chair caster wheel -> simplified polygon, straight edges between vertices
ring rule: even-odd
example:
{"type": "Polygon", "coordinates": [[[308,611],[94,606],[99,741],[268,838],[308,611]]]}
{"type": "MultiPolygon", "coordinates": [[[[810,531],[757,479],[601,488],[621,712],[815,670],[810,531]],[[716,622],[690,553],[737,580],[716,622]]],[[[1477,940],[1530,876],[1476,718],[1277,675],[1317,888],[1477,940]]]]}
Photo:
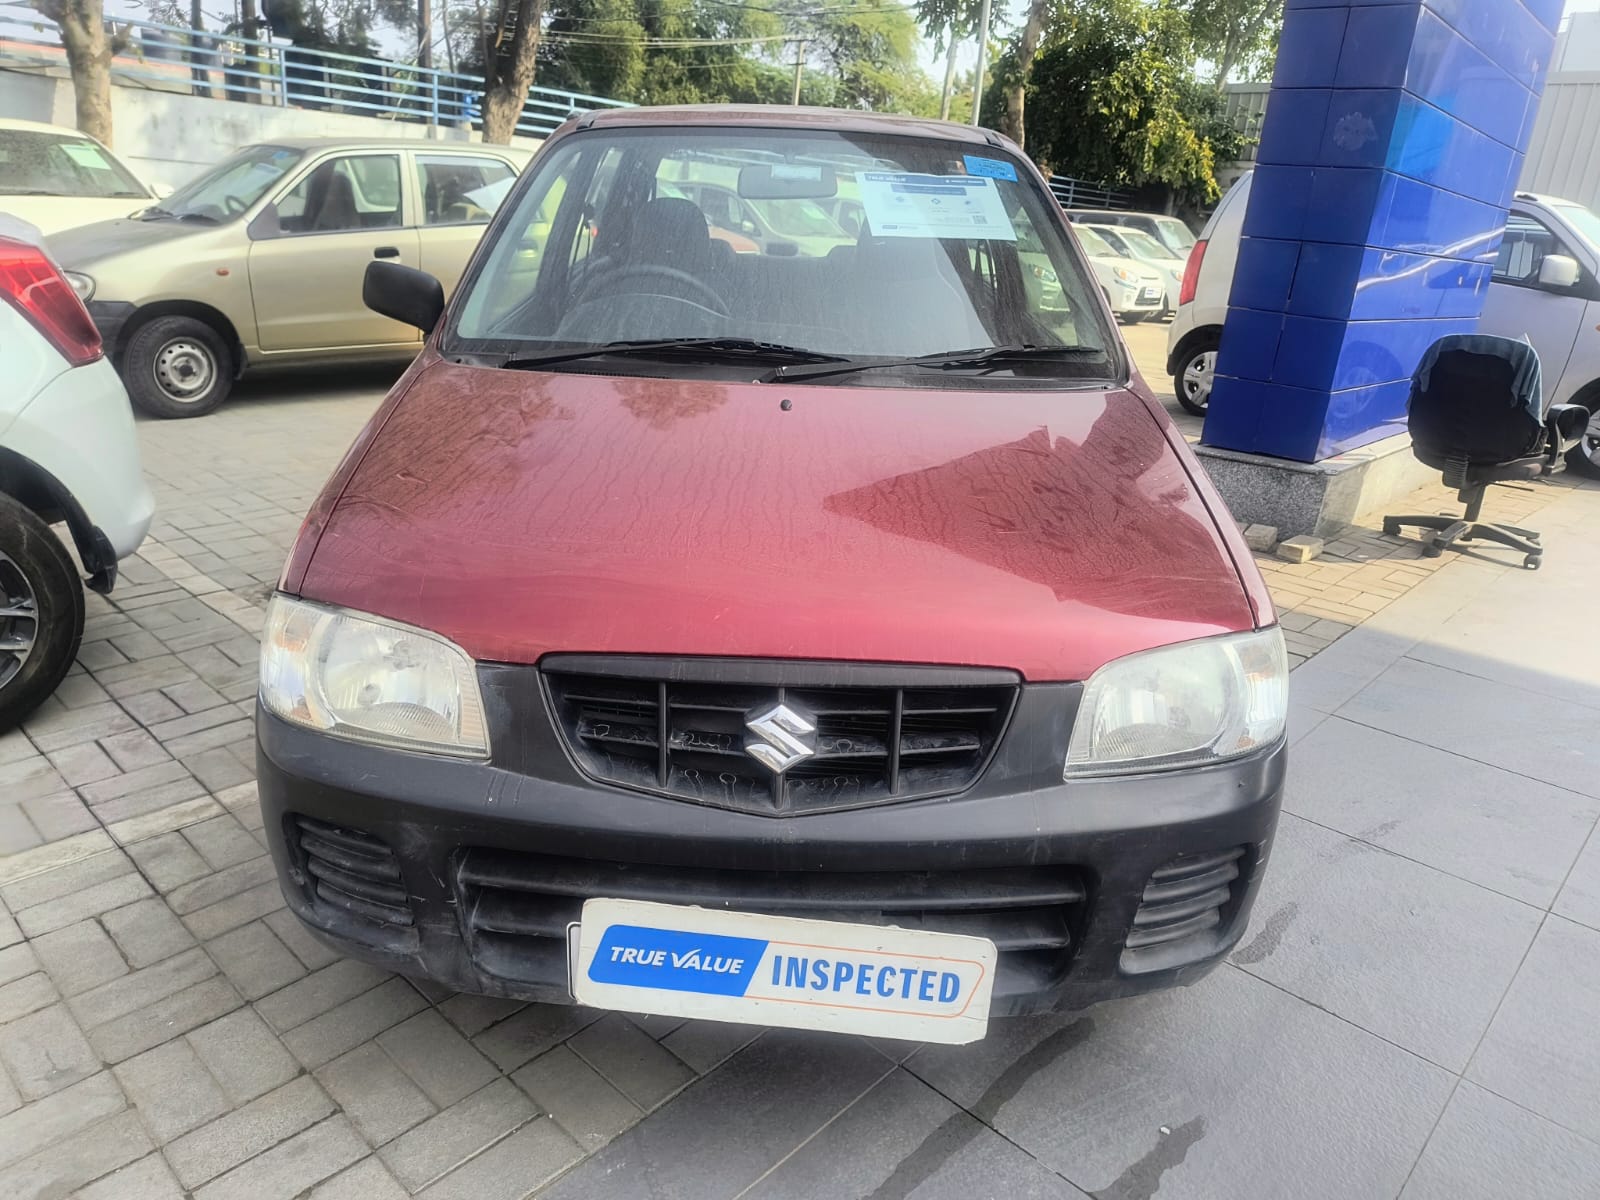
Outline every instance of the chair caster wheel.
{"type": "Polygon", "coordinates": [[[1383,523],[1383,534],[1390,536],[1399,536],[1401,528],[1400,524],[1396,521],[1385,519],[1383,523]]]}
{"type": "Polygon", "coordinates": [[[1424,557],[1433,558],[1439,558],[1442,554],[1442,548],[1436,542],[1430,541],[1424,545],[1422,553],[1424,557]]]}
{"type": "Polygon", "coordinates": [[[1528,554],[1524,560],[1524,564],[1525,569],[1538,571],[1542,564],[1542,555],[1534,554],[1528,554]]]}

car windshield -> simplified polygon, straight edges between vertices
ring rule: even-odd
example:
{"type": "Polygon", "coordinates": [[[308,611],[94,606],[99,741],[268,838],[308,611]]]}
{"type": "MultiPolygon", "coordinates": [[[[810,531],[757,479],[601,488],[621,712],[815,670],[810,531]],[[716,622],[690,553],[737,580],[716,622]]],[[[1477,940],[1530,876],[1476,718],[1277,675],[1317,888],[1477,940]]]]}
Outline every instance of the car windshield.
{"type": "Polygon", "coordinates": [[[1078,224],[1074,229],[1086,254],[1092,257],[1121,257],[1120,252],[1106,241],[1096,230],[1078,224]]]}
{"type": "Polygon", "coordinates": [[[1180,256],[1186,255],[1196,242],[1196,238],[1184,222],[1176,218],[1168,217],[1156,217],[1155,222],[1161,236],[1160,240],[1180,256]]]}
{"type": "Polygon", "coordinates": [[[1115,232],[1132,257],[1148,261],[1173,260],[1176,256],[1173,251],[1142,231],[1130,228],[1120,228],[1115,232]]]}
{"type": "Polygon", "coordinates": [[[302,156],[302,151],[279,146],[257,145],[240,151],[176,191],[154,211],[161,216],[207,220],[218,222],[230,220],[244,213],[290,170],[302,156]]]}
{"type": "Polygon", "coordinates": [[[150,193],[121,163],[95,141],[84,137],[43,131],[0,129],[0,195],[46,195],[72,197],[149,199],[150,193]]]}
{"type": "Polygon", "coordinates": [[[773,231],[783,236],[798,237],[835,237],[842,242],[849,240],[842,230],[828,215],[816,201],[808,199],[792,200],[770,200],[756,201],[753,205],[773,231]]]}
{"type": "Polygon", "coordinates": [[[1549,206],[1568,223],[1589,245],[1596,255],[1600,255],[1600,217],[1586,207],[1577,204],[1563,203],[1553,203],[1549,206]]]}
{"type": "Polygon", "coordinates": [[[533,360],[561,353],[564,369],[624,369],[658,376],[698,366],[678,353],[645,365],[651,343],[697,341],[709,361],[736,341],[745,352],[803,354],[850,362],[874,360],[872,382],[885,382],[883,359],[1004,349],[1007,363],[972,369],[971,378],[1120,378],[1121,356],[1059,217],[1025,165],[997,150],[979,159],[965,142],[880,134],[769,130],[707,126],[658,130],[600,127],[565,137],[538,160],[491,247],[463,286],[444,340],[450,352],[533,360]],[[787,225],[795,241],[767,240],[757,252],[739,254],[708,231],[734,223],[741,209],[804,216],[787,225]],[[846,234],[823,207],[843,197],[860,206],[864,220],[858,235],[846,234]],[[584,351],[633,342],[626,365],[586,366],[584,351]]]}

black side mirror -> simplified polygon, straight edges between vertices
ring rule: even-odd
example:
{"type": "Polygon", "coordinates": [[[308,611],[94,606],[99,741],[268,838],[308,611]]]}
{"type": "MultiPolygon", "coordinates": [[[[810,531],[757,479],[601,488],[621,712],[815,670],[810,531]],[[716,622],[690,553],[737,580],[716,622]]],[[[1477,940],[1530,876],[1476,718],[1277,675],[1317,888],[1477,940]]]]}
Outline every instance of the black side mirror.
{"type": "Polygon", "coordinates": [[[445,308],[445,299],[441,283],[431,275],[395,262],[374,261],[368,264],[364,278],[362,296],[365,305],[381,315],[418,328],[426,335],[436,326],[445,308]]]}

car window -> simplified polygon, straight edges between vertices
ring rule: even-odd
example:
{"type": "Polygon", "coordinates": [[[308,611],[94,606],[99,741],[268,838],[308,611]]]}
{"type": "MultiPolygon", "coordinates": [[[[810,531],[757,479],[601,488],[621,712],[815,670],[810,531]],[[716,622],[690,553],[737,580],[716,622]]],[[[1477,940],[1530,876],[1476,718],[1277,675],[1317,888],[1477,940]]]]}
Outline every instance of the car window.
{"type": "Polygon", "coordinates": [[[0,195],[48,195],[101,198],[148,198],[149,193],[121,163],[97,143],[87,138],[41,131],[0,129],[0,195]]]}
{"type": "MultiPolygon", "coordinates": [[[[1005,345],[1062,346],[1084,351],[1049,361],[1058,376],[1103,378],[1120,369],[1120,355],[1052,201],[1026,170],[998,157],[982,174],[967,174],[963,145],[940,138],[706,126],[662,130],[600,126],[564,137],[537,160],[513,216],[465,281],[445,340],[465,353],[534,354],[552,350],[672,338],[734,338],[847,357],[913,356],[1005,345]],[[711,231],[743,214],[768,216],[759,252],[741,252],[711,231]],[[859,208],[861,232],[848,235],[826,210],[829,203],[859,208]],[[533,219],[559,187],[562,195],[547,223],[533,219]]],[[[658,374],[695,368],[675,361],[647,367],[658,374]]],[[[983,379],[1012,377],[1009,367],[983,379]]]]}
{"type": "Polygon", "coordinates": [[[1538,218],[1522,213],[1512,213],[1509,219],[1493,273],[1495,282],[1537,286],[1544,259],[1551,255],[1564,255],[1570,253],[1556,234],[1538,218]]]}
{"type": "Polygon", "coordinates": [[[273,206],[277,235],[345,232],[401,225],[400,171],[398,155],[378,154],[345,156],[322,161],[273,206]]]}
{"type": "Polygon", "coordinates": [[[1154,237],[1140,230],[1131,228],[1118,229],[1119,240],[1128,256],[1151,261],[1170,259],[1177,257],[1171,249],[1157,241],[1154,237]]]}
{"type": "Polygon", "coordinates": [[[1074,228],[1086,254],[1092,257],[1121,257],[1120,252],[1095,230],[1079,225],[1074,228]]]}
{"type": "Polygon", "coordinates": [[[422,223],[426,225],[447,224],[486,224],[515,181],[515,172],[502,161],[486,157],[418,155],[416,161],[419,191],[422,201],[422,223]]]}
{"type": "Polygon", "coordinates": [[[158,217],[218,222],[230,220],[244,213],[284,177],[302,157],[302,151],[284,147],[259,145],[246,148],[179,189],[152,211],[158,217]]]}
{"type": "Polygon", "coordinates": [[[1588,243],[1589,247],[1594,254],[1600,255],[1600,217],[1588,208],[1578,204],[1559,202],[1551,202],[1550,207],[1566,220],[1577,233],[1579,237],[1588,243]]]}
{"type": "Polygon", "coordinates": [[[1154,222],[1158,239],[1179,256],[1186,256],[1196,241],[1194,234],[1183,221],[1172,217],[1157,217],[1154,222]]]}
{"type": "Polygon", "coordinates": [[[1125,257],[1131,256],[1131,252],[1122,235],[1127,231],[1117,228],[1102,225],[1089,230],[1080,230],[1080,234],[1086,232],[1104,242],[1112,253],[1125,257]]]}

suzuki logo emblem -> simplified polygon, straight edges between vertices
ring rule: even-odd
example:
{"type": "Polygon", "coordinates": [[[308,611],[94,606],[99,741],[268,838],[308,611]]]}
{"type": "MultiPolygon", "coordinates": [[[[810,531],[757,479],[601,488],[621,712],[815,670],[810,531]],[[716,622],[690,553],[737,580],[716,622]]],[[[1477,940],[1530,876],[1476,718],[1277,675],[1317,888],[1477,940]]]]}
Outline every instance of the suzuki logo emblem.
{"type": "Polygon", "coordinates": [[[745,741],[745,751],[776,774],[781,774],[792,766],[816,753],[814,738],[816,727],[812,722],[795,710],[780,703],[747,716],[745,724],[754,736],[745,741]]]}

